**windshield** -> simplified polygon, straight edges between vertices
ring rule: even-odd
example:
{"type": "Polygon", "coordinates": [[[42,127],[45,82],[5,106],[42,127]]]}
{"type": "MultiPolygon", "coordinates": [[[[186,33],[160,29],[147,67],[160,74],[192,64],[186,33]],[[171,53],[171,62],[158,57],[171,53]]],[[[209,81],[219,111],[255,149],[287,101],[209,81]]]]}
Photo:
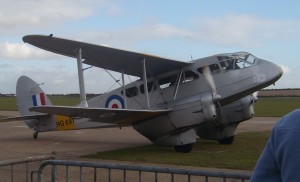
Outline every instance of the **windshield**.
{"type": "Polygon", "coordinates": [[[233,70],[246,68],[251,66],[254,65],[256,58],[256,57],[251,54],[244,52],[237,52],[239,53],[223,54],[217,56],[217,57],[220,62],[220,64],[224,70],[233,70]]]}

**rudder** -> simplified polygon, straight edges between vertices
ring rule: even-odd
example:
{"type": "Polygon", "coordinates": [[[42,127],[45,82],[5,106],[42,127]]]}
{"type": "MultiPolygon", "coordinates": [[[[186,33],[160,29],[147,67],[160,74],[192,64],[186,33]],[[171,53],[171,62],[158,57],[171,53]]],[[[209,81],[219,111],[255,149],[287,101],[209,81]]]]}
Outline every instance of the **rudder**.
{"type": "MultiPolygon", "coordinates": [[[[16,95],[17,105],[21,116],[31,116],[38,115],[41,113],[31,112],[28,109],[35,106],[52,105],[51,101],[49,99],[43,91],[35,81],[26,76],[22,76],[18,79],[16,89],[16,95]]],[[[55,130],[55,123],[54,116],[50,115],[52,116],[45,117],[38,120],[36,119],[25,120],[26,125],[30,128],[35,130],[36,131],[44,131],[55,130]]]]}

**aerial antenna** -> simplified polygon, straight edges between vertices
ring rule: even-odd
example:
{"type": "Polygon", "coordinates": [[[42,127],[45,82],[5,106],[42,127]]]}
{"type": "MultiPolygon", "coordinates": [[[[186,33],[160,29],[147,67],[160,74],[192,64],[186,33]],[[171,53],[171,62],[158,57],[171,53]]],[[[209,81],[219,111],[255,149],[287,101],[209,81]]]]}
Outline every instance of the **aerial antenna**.
{"type": "Polygon", "coordinates": [[[194,61],[193,58],[192,54],[191,57],[191,61],[194,61]]]}

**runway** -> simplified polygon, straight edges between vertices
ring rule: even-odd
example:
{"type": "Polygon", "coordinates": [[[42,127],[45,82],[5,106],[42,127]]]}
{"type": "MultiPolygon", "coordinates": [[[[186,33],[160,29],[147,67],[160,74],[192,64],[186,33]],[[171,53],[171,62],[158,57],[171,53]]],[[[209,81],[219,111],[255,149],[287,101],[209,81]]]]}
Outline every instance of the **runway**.
{"type": "MultiPolygon", "coordinates": [[[[21,121],[13,121],[11,122],[0,123],[0,139],[1,145],[0,160],[20,158],[48,154],[55,152],[58,159],[78,159],[79,156],[98,152],[124,148],[151,144],[151,142],[130,127],[120,129],[118,128],[93,129],[85,130],[60,131],[40,133],[38,139],[34,140],[32,136],[33,131],[26,127],[26,125],[21,121]]],[[[242,123],[238,126],[238,132],[270,130],[279,118],[261,117],[257,117],[242,123]]],[[[0,115],[9,116],[18,115],[18,112],[14,112],[0,111],[0,115]]]]}

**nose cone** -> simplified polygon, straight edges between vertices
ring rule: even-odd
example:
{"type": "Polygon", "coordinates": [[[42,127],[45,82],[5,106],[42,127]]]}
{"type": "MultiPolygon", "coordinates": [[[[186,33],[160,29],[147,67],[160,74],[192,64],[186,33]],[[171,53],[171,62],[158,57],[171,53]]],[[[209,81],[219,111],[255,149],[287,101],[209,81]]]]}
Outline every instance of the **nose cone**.
{"type": "Polygon", "coordinates": [[[258,71],[257,75],[257,83],[261,85],[262,86],[268,86],[274,83],[283,75],[283,71],[282,68],[275,64],[271,62],[265,60],[259,59],[258,58],[256,63],[258,71]]]}

